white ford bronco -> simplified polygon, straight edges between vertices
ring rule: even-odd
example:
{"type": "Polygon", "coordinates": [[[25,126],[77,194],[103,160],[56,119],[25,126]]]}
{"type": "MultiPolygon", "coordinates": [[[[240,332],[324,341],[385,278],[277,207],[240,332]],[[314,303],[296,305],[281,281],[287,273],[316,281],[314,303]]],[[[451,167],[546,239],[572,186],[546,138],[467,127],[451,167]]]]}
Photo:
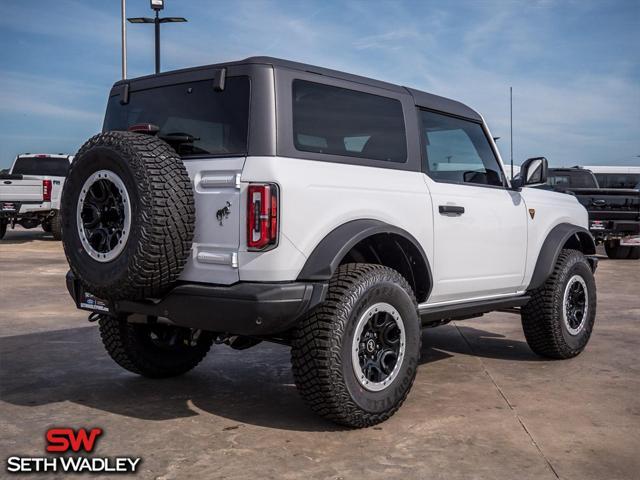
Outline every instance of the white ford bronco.
{"type": "Polygon", "coordinates": [[[386,420],[401,406],[413,384],[420,358],[422,328],[502,310],[520,314],[528,345],[540,356],[557,359],[574,357],[586,347],[596,316],[595,244],[588,230],[587,212],[572,196],[528,187],[545,183],[547,166],[545,158],[529,159],[522,165],[520,179],[510,182],[488,128],[479,113],[458,102],[412,89],[349,74],[273,58],[259,57],[230,63],[188,69],[117,82],[111,90],[102,132],[86,142],[77,153],[62,194],[63,243],[70,267],[67,286],[77,306],[92,312],[89,319],[98,320],[102,340],[110,356],[126,370],[156,378],[183,374],[198,364],[215,342],[243,350],[265,340],[290,345],[294,380],[305,401],[320,415],[346,426],[364,427],[386,420]]]}

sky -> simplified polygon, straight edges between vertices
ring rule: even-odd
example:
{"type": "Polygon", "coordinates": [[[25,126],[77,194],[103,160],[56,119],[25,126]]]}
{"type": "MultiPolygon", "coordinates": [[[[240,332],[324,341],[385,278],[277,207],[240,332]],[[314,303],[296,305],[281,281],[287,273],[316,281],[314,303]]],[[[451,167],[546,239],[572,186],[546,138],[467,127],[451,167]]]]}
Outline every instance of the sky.
{"type": "MultiPolygon", "coordinates": [[[[166,0],[165,16],[185,16],[189,23],[164,25],[162,32],[162,70],[167,70],[240,59],[255,55],[269,55],[350,72],[407,86],[459,100],[481,112],[495,136],[504,161],[509,162],[509,86],[514,88],[514,162],[517,166],[528,157],[546,156],[552,165],[640,165],[640,0],[498,0],[348,1],[328,0],[318,1],[166,0]]],[[[0,169],[9,166],[16,154],[25,152],[74,153],[85,140],[100,131],[109,88],[120,76],[120,0],[3,0],[0,21],[0,169]]],[[[128,62],[129,78],[153,73],[153,28],[149,25],[128,25],[128,62]]],[[[148,0],[127,0],[127,16],[151,16],[148,0]]]]}

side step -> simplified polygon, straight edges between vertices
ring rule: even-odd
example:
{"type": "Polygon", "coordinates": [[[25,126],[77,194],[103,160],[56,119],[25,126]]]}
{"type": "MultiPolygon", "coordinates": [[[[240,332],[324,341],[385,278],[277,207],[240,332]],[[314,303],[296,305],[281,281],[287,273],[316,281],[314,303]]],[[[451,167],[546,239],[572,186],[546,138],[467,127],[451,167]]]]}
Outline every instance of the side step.
{"type": "Polygon", "coordinates": [[[526,295],[515,297],[477,301],[445,306],[431,306],[426,305],[418,307],[423,327],[434,323],[442,323],[446,321],[467,319],[477,317],[492,311],[512,309],[524,305],[529,301],[531,297],[526,295]]]}

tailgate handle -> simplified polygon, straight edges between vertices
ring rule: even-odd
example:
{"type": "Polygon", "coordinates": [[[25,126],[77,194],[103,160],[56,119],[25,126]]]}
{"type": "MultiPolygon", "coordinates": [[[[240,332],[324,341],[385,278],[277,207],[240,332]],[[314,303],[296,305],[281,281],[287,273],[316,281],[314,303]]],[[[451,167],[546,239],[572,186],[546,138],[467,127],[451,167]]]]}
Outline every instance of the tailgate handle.
{"type": "Polygon", "coordinates": [[[203,188],[211,188],[230,187],[240,188],[240,176],[242,175],[235,173],[237,174],[204,174],[201,178],[199,182],[199,186],[203,188]]]}
{"type": "Polygon", "coordinates": [[[463,215],[465,211],[464,207],[460,206],[446,205],[440,205],[439,208],[439,213],[444,215],[457,216],[463,215]]]}

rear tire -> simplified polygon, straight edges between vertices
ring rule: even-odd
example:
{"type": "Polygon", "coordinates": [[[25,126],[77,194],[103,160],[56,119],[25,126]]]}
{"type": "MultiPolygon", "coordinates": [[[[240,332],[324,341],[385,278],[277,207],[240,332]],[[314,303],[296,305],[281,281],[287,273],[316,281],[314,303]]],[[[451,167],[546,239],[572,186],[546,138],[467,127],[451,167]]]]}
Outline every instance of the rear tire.
{"type": "Polygon", "coordinates": [[[629,254],[627,258],[630,259],[636,259],[634,260],[640,259],[640,246],[632,246],[634,247],[630,247],[630,249],[629,254]]]}
{"type": "Polygon", "coordinates": [[[55,241],[56,240],[62,240],[62,222],[60,212],[57,212],[51,219],[49,224],[50,226],[50,231],[55,241]]]}
{"type": "Polygon", "coordinates": [[[165,141],[152,136],[128,132],[113,131],[94,136],[81,147],[72,164],[63,190],[61,214],[64,249],[71,269],[87,291],[101,298],[114,300],[123,299],[135,300],[160,297],[171,287],[180,274],[190,254],[195,225],[195,207],[191,182],[181,158],[165,141]]]}
{"type": "Polygon", "coordinates": [[[625,259],[629,258],[631,247],[625,246],[621,246],[619,240],[614,240],[605,242],[605,249],[607,256],[611,259],[625,259]]]}
{"type": "Polygon", "coordinates": [[[41,227],[44,232],[47,233],[51,233],[51,224],[49,219],[45,219],[41,224],[41,227]]]}
{"type": "Polygon", "coordinates": [[[148,324],[128,323],[125,318],[116,318],[109,316],[101,316],[99,323],[100,336],[107,352],[115,362],[128,371],[150,378],[163,378],[181,375],[192,369],[202,361],[210,349],[213,342],[213,333],[157,323],[148,324]]]}
{"type": "Polygon", "coordinates": [[[577,356],[586,346],[590,338],[596,315],[596,285],[589,263],[580,251],[566,249],[561,252],[552,274],[542,287],[530,292],[532,299],[522,308],[521,315],[522,324],[527,343],[534,352],[541,356],[556,359],[565,359],[577,356]]]}
{"type": "Polygon", "coordinates": [[[292,344],[292,366],[296,385],[304,400],[317,414],[342,425],[359,428],[374,425],[391,417],[403,403],[414,381],[421,350],[421,327],[413,291],[405,279],[396,271],[380,265],[362,264],[348,264],[340,266],[331,280],[326,300],[297,325],[292,344]]]}
{"type": "Polygon", "coordinates": [[[4,237],[6,233],[7,229],[7,225],[8,225],[7,221],[3,219],[4,220],[0,220],[0,239],[1,241],[4,237]]]}

